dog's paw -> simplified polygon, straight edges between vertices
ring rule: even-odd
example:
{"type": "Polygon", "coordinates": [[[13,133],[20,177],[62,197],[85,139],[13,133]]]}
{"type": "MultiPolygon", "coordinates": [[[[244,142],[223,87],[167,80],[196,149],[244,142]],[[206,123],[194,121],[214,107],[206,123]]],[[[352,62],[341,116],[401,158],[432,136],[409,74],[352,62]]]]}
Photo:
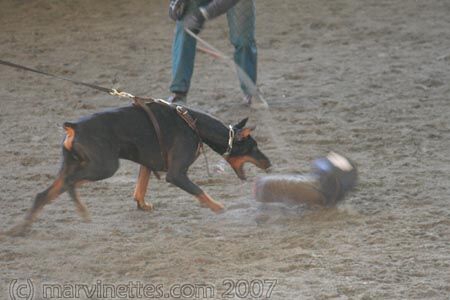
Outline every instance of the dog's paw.
{"type": "Polygon", "coordinates": [[[138,209],[145,211],[152,211],[153,209],[153,205],[151,203],[143,202],[138,202],[137,205],[138,209]]]}
{"type": "Polygon", "coordinates": [[[216,201],[212,202],[210,202],[204,203],[206,202],[201,202],[200,205],[202,208],[208,208],[214,212],[217,213],[222,213],[225,209],[224,205],[216,201]]]}
{"type": "Polygon", "coordinates": [[[216,201],[212,202],[214,203],[210,203],[208,207],[214,212],[218,214],[221,213],[223,213],[225,209],[224,205],[216,201]]]}
{"type": "Polygon", "coordinates": [[[83,220],[83,222],[87,223],[91,223],[91,221],[92,221],[90,216],[89,213],[85,212],[87,213],[85,213],[81,215],[83,220]]]}
{"type": "Polygon", "coordinates": [[[14,237],[24,236],[26,234],[30,227],[30,224],[26,222],[16,225],[10,229],[3,233],[4,235],[14,237]]]}
{"type": "Polygon", "coordinates": [[[85,206],[84,205],[80,205],[76,208],[78,208],[77,212],[81,217],[85,223],[89,223],[91,222],[91,218],[89,212],[85,206]]]}
{"type": "Polygon", "coordinates": [[[197,198],[200,202],[202,206],[205,206],[209,208],[216,213],[220,213],[224,210],[224,206],[219,202],[216,201],[207,194],[205,193],[203,193],[199,195],[198,194],[197,198]]]}

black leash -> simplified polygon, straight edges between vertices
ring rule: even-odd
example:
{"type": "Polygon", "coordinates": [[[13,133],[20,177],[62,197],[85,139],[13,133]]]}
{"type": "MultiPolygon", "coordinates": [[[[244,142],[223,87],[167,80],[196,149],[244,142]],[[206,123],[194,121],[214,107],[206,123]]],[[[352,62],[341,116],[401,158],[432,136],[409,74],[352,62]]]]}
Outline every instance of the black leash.
{"type": "MultiPolygon", "coordinates": [[[[147,114],[155,129],[159,144],[160,144],[161,155],[163,159],[165,170],[168,166],[168,155],[164,145],[160,126],[154,114],[146,104],[146,101],[154,103],[162,103],[171,106],[171,104],[163,100],[149,97],[138,97],[131,94],[113,89],[103,87],[96,85],[83,82],[45,72],[35,69],[2,60],[0,60],[0,64],[14,68],[32,72],[53,78],[73,83],[77,85],[85,86],[100,91],[105,92],[111,95],[121,97],[129,98],[133,100],[135,105],[144,110],[147,114]]],[[[187,110],[181,111],[176,107],[177,112],[197,134],[199,137],[198,131],[195,125],[195,121],[192,121],[187,113],[187,110]]],[[[207,168],[208,177],[210,176],[209,167],[205,152],[203,146],[200,136],[200,148],[204,155],[207,168]]],[[[158,179],[160,178],[158,174],[154,171],[153,171],[158,179]]]]}
{"type": "MultiPolygon", "coordinates": [[[[163,143],[162,133],[158,122],[154,114],[148,106],[147,108],[145,101],[154,102],[159,102],[155,99],[151,98],[145,98],[137,97],[128,93],[119,91],[115,89],[107,88],[92,84],[87,83],[56,75],[45,72],[35,69],[9,62],[0,60],[0,64],[8,66],[14,68],[32,72],[50,77],[61,80],[70,82],[79,85],[85,86],[99,91],[105,92],[111,95],[116,96],[129,98],[133,100],[135,106],[139,107],[144,110],[149,118],[155,129],[160,146],[161,154],[164,164],[164,168],[167,168],[168,159],[167,156],[167,152],[163,143]]],[[[154,173],[159,179],[159,175],[155,172],[154,173]]]]}
{"type": "Polygon", "coordinates": [[[65,81],[67,81],[75,84],[84,86],[104,92],[111,94],[113,94],[115,90],[83,82],[74,80],[69,78],[59,76],[45,72],[35,69],[27,67],[13,63],[1,60],[0,59],[0,64],[8,66],[13,68],[20,69],[40,74],[50,77],[65,81]]]}

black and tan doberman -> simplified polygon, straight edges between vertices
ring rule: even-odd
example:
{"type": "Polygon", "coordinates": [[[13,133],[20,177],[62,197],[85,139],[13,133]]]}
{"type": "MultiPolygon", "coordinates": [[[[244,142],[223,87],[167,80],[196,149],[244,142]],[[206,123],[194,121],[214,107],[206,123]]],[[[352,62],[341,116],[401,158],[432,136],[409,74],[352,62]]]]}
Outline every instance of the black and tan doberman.
{"type": "Polygon", "coordinates": [[[138,208],[144,210],[152,210],[152,205],[144,200],[151,173],[166,172],[166,180],[194,196],[203,204],[215,212],[219,212],[224,208],[222,204],[216,201],[190,180],[187,175],[188,169],[199,155],[199,146],[203,142],[216,152],[224,157],[240,179],[245,179],[243,168],[244,163],[250,162],[262,169],[270,168],[270,160],[258,149],[256,141],[250,136],[252,128],[245,127],[247,118],[233,126],[228,126],[213,116],[193,109],[184,109],[195,122],[195,131],[180,117],[176,107],[160,103],[145,104],[151,109],[160,129],[159,134],[143,109],[132,105],[97,113],[74,122],[63,123],[66,134],[62,147],[62,164],[57,177],[51,186],[37,195],[22,227],[26,228],[33,222],[43,207],[64,192],[68,192],[82,216],[88,220],[88,211],[77,195],[76,188],[85,183],[105,179],[113,176],[119,166],[119,159],[125,159],[141,164],[134,195],[138,208]]]}

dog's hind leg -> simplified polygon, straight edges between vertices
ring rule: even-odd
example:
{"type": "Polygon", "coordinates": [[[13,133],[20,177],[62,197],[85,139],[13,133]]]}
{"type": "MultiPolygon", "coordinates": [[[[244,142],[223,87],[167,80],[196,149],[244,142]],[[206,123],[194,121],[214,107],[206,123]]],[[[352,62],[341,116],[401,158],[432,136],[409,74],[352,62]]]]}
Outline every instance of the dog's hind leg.
{"type": "Polygon", "coordinates": [[[47,204],[58,197],[58,196],[66,191],[65,180],[61,174],[58,177],[49,188],[38,194],[36,196],[32,207],[26,218],[26,221],[32,223],[36,219],[37,215],[41,210],[47,204]]]}
{"type": "Polygon", "coordinates": [[[134,193],[134,198],[137,203],[137,208],[146,211],[150,211],[153,209],[153,205],[151,203],[147,203],[145,200],[145,196],[147,191],[149,181],[151,173],[151,170],[147,167],[141,164],[138,177],[134,193]]]}
{"type": "Polygon", "coordinates": [[[80,215],[84,220],[85,222],[89,222],[91,221],[90,218],[89,213],[85,205],[80,201],[78,193],[75,189],[75,186],[73,185],[68,188],[68,192],[73,202],[76,204],[77,210],[80,215]]]}
{"type": "Polygon", "coordinates": [[[61,171],[60,174],[56,180],[54,181],[52,185],[42,192],[36,195],[33,205],[26,217],[24,222],[21,223],[8,230],[7,233],[9,235],[15,236],[24,234],[25,232],[31,225],[37,217],[37,216],[44,206],[56,198],[66,190],[65,181],[62,175],[61,171]]]}

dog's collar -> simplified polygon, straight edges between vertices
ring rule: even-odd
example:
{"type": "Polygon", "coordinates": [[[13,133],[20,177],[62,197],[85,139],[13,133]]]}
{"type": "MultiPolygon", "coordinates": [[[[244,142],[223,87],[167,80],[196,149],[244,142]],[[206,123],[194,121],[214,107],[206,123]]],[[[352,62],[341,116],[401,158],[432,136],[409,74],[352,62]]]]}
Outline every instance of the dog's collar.
{"type": "Polygon", "coordinates": [[[231,153],[233,145],[234,135],[235,137],[235,132],[232,126],[233,125],[229,125],[229,133],[228,144],[226,152],[222,155],[225,157],[228,157],[231,153]]]}

